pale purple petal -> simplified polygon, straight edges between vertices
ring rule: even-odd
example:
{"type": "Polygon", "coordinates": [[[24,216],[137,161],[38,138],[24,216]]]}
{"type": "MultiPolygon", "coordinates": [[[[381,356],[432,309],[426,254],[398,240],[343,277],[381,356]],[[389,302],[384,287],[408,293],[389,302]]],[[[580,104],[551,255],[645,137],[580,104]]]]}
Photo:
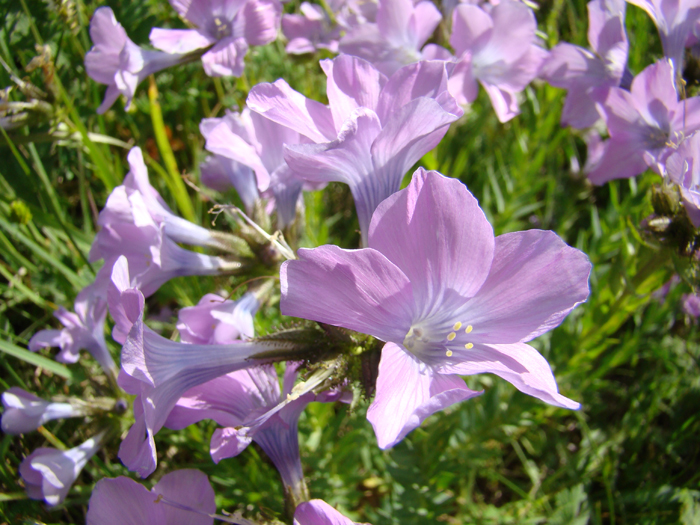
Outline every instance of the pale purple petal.
{"type": "Polygon", "coordinates": [[[449,125],[460,117],[463,111],[455,106],[455,113],[447,112],[438,101],[427,97],[420,97],[411,101],[389,117],[371,147],[372,159],[375,171],[370,183],[375,188],[373,192],[377,196],[369,208],[369,218],[380,202],[398,190],[404,175],[421,157],[437,146],[449,129],[449,125]]]}
{"type": "Polygon", "coordinates": [[[163,518],[162,510],[163,504],[154,504],[155,498],[153,493],[137,482],[123,476],[114,479],[104,478],[98,481],[94,488],[90,500],[86,520],[86,525],[121,525],[130,524],[167,525],[163,518]]]}
{"type": "Polygon", "coordinates": [[[271,84],[267,83],[258,84],[251,89],[247,101],[247,106],[252,110],[281,125],[295,130],[315,142],[324,142],[335,139],[337,133],[333,122],[333,118],[329,108],[318,102],[308,99],[299,93],[291,89],[285,81],[281,79],[271,84]]]}
{"type": "Polygon", "coordinates": [[[245,140],[245,138],[235,133],[231,129],[227,123],[221,123],[210,132],[206,142],[205,148],[209,151],[223,157],[233,160],[250,168],[255,172],[259,190],[264,191],[269,186],[270,174],[262,162],[258,152],[255,147],[245,140]]]}
{"type": "Polygon", "coordinates": [[[222,426],[231,427],[243,425],[252,413],[259,408],[276,404],[281,397],[276,372],[273,366],[260,366],[227,374],[191,389],[182,396],[168,417],[165,426],[174,429],[180,429],[205,419],[212,419],[222,426]]]}
{"type": "Polygon", "coordinates": [[[34,451],[31,455],[24,459],[19,469],[21,475],[25,482],[29,497],[33,499],[44,499],[48,505],[53,506],[60,504],[67,497],[68,492],[87,462],[101,447],[105,432],[102,433],[69,450],[64,451],[48,448],[41,448],[34,451]]]}
{"type": "Polygon", "coordinates": [[[696,294],[684,294],[682,298],[682,302],[683,310],[686,314],[695,318],[700,317],[700,297],[696,294]]]}
{"type": "Polygon", "coordinates": [[[410,27],[411,36],[416,48],[420,48],[433,34],[438,25],[442,19],[442,15],[433,2],[429,1],[421,1],[415,5],[410,27]]]}
{"type": "Polygon", "coordinates": [[[225,428],[217,428],[212,435],[210,449],[212,459],[216,464],[223,459],[235,457],[241,453],[253,440],[252,436],[241,432],[234,427],[227,427],[225,428]]]}
{"type": "Polygon", "coordinates": [[[472,325],[471,341],[475,343],[513,343],[530,340],[558,326],[574,307],[587,299],[589,293],[588,278],[592,266],[585,254],[565,244],[553,231],[531,230],[501,235],[496,238],[492,264],[487,278],[476,295],[466,305],[461,314],[465,317],[462,323],[472,325]]]}
{"type": "Polygon", "coordinates": [[[567,94],[562,112],[561,122],[563,126],[570,126],[576,129],[584,129],[593,126],[600,118],[596,103],[589,95],[588,90],[584,88],[571,88],[567,94]]]}
{"type": "Polygon", "coordinates": [[[455,65],[453,72],[448,81],[448,85],[449,91],[459,105],[466,105],[472,103],[478,97],[478,83],[473,73],[472,68],[471,54],[467,52],[459,59],[455,65]]]}
{"type": "Polygon", "coordinates": [[[249,338],[254,336],[253,323],[253,317],[259,305],[258,301],[253,293],[247,293],[239,301],[226,300],[215,294],[206,294],[199,302],[197,306],[184,308],[179,312],[177,328],[180,332],[182,341],[187,343],[200,344],[229,344],[244,337],[249,338]]]}
{"type": "Polygon", "coordinates": [[[633,177],[644,172],[648,167],[643,155],[637,143],[621,140],[609,139],[603,143],[604,148],[599,161],[593,165],[587,175],[593,184],[600,185],[613,179],[633,177]]]}
{"type": "MultiPolygon", "coordinates": [[[[447,178],[436,172],[427,172],[420,167],[414,174],[410,185],[404,190],[391,196],[378,207],[372,219],[369,236],[369,247],[378,250],[397,266],[409,279],[418,303],[428,308],[440,301],[443,290],[452,289],[465,298],[473,296],[487,279],[494,252],[494,240],[492,227],[479,207],[476,200],[459,180],[447,178]]],[[[400,338],[391,340],[403,341],[404,332],[400,338]]]]}
{"type": "Polygon", "coordinates": [[[236,33],[244,37],[248,45],[255,46],[267,45],[275,40],[280,26],[281,14],[282,7],[280,2],[276,0],[248,0],[238,16],[236,22],[237,26],[236,33]],[[239,27],[242,27],[242,33],[239,33],[239,27]]]}
{"type": "Polygon", "coordinates": [[[376,111],[381,91],[387,81],[386,77],[365,60],[347,55],[341,55],[333,60],[322,60],[320,64],[327,77],[327,93],[334,122],[336,129],[340,129],[343,124],[357,108],[362,107],[376,111]]]}
{"type": "Polygon", "coordinates": [[[212,525],[214,520],[210,515],[216,512],[214,492],[205,474],[197,470],[185,469],[166,474],[150,491],[138,483],[124,476],[114,479],[103,479],[98,482],[93,490],[87,515],[87,525],[145,524],[152,525],[212,525]]]}
{"type": "Polygon", "coordinates": [[[354,522],[344,516],[324,501],[317,499],[305,502],[298,505],[295,511],[294,518],[294,525],[353,525],[354,522]]]}
{"type": "Polygon", "coordinates": [[[460,4],[454,9],[453,14],[452,33],[450,39],[450,43],[457,55],[462,55],[465,51],[478,49],[484,45],[490,36],[493,25],[492,18],[483,10],[476,5],[466,4],[460,4]]]}
{"type": "Polygon", "coordinates": [[[377,251],[371,249],[357,250],[343,250],[334,246],[322,246],[311,250],[299,249],[299,259],[287,261],[282,265],[280,272],[282,295],[280,306],[283,314],[314,320],[369,334],[383,340],[402,340],[410,327],[411,317],[410,309],[413,302],[410,284],[404,273],[377,251]]]}
{"type": "Polygon", "coordinates": [[[207,75],[214,77],[225,76],[233,76],[238,77],[242,75],[245,64],[244,58],[248,50],[248,45],[244,38],[237,38],[229,37],[221,40],[215,44],[213,48],[205,53],[202,57],[202,61],[204,69],[207,75]]]}
{"type": "Polygon", "coordinates": [[[29,350],[35,352],[42,348],[61,346],[63,330],[42,330],[33,335],[28,344],[29,350]]]}
{"type": "Polygon", "coordinates": [[[445,97],[448,87],[449,72],[445,63],[440,61],[423,61],[405,66],[392,75],[381,91],[376,110],[384,126],[393,115],[401,112],[402,108],[415,99],[422,97],[436,99],[444,110],[458,117],[464,114],[451,97],[445,97]]]}
{"type": "Polygon", "coordinates": [[[540,72],[540,76],[553,86],[567,89],[592,87],[603,85],[608,81],[609,75],[603,62],[590,51],[568,43],[560,43],[552,49],[540,72]]]}
{"type": "MultiPolygon", "coordinates": [[[[141,396],[139,394],[134,401],[133,408],[134,416],[135,420],[119,447],[118,457],[129,470],[138,473],[143,479],[154,471],[157,465],[156,449],[153,432],[147,426],[144,414],[141,396]]],[[[124,377],[129,378],[130,377],[123,373],[120,376],[120,386],[130,393],[135,393],[129,388],[125,388],[125,381],[124,377]]]]}
{"type": "Polygon", "coordinates": [[[254,171],[247,166],[229,158],[219,155],[212,155],[200,164],[201,181],[204,185],[217,191],[224,192],[231,188],[235,188],[247,212],[251,212],[259,196],[257,185],[257,179],[254,171]]]}
{"type": "Polygon", "coordinates": [[[421,362],[400,346],[393,343],[388,343],[383,347],[376,388],[375,398],[368,410],[367,417],[374,429],[380,448],[385,449],[392,447],[423,422],[427,417],[456,403],[481,394],[467,388],[462,379],[456,375],[447,375],[438,373],[429,366],[421,362]]]}
{"type": "Polygon", "coordinates": [[[481,373],[493,373],[513,384],[520,391],[537,398],[549,404],[575,410],[581,405],[559,394],[557,385],[549,365],[545,358],[529,345],[522,343],[508,344],[478,345],[472,349],[462,351],[464,360],[462,363],[444,368],[444,372],[465,375],[469,375],[481,373]],[[466,359],[471,352],[471,358],[466,359]]]}
{"type": "Polygon", "coordinates": [[[149,40],[154,47],[168,53],[187,53],[213,45],[217,41],[195,29],[173,29],[153,28],[150,33],[149,40]]]}
{"type": "Polygon", "coordinates": [[[353,187],[365,179],[371,177],[374,171],[370,151],[373,142],[381,130],[381,125],[377,116],[373,111],[365,108],[358,108],[353,113],[343,124],[336,140],[322,144],[298,144],[288,145],[285,149],[285,159],[290,168],[300,177],[310,181],[319,182],[342,181],[353,187]]]}
{"type": "Polygon", "coordinates": [[[152,494],[164,496],[163,505],[164,524],[181,525],[211,525],[215,522],[209,515],[216,513],[215,494],[206,475],[197,469],[183,469],[165,474],[152,489],[152,494]],[[181,508],[177,508],[171,504],[178,504],[194,510],[190,511],[181,508]]]}
{"type": "Polygon", "coordinates": [[[83,416],[86,410],[72,404],[46,401],[17,387],[12,387],[2,394],[2,402],[5,409],[2,415],[2,431],[8,434],[19,434],[34,431],[40,426],[51,420],[83,416]]]}

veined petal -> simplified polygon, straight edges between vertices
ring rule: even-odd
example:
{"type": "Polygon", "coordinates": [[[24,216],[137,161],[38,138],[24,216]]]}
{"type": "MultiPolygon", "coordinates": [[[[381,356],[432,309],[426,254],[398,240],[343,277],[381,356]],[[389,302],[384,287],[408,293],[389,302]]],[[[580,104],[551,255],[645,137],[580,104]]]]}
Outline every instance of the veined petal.
{"type": "Polygon", "coordinates": [[[285,149],[285,159],[290,168],[296,173],[298,177],[310,181],[319,182],[342,181],[353,187],[365,179],[373,176],[374,169],[370,152],[372,144],[381,130],[381,125],[377,116],[373,111],[365,108],[358,108],[353,113],[351,117],[346,120],[341,129],[336,140],[321,144],[298,144],[288,145],[285,149]]]}
{"type": "Polygon", "coordinates": [[[275,40],[280,26],[281,18],[281,2],[274,0],[248,0],[236,18],[235,24],[236,28],[233,32],[238,36],[243,36],[248,44],[252,46],[260,46],[268,44],[275,40]]]}
{"type": "Polygon", "coordinates": [[[400,346],[393,343],[388,343],[383,347],[376,387],[376,397],[368,409],[367,416],[375,431],[379,447],[383,449],[390,448],[400,441],[411,431],[419,426],[427,417],[456,403],[481,394],[467,388],[463,380],[458,375],[446,375],[438,373],[431,367],[421,362],[400,346]]]}
{"type": "Polygon", "coordinates": [[[170,53],[187,53],[213,45],[217,41],[195,29],[167,29],[154,27],[151,31],[149,37],[151,44],[158,49],[170,53]]]}
{"type": "MultiPolygon", "coordinates": [[[[138,473],[143,479],[151,474],[155,469],[157,465],[156,449],[153,432],[147,426],[144,413],[141,394],[134,399],[133,410],[135,420],[128,432],[126,436],[122,441],[119,448],[118,457],[129,470],[138,473]]],[[[130,377],[125,374],[120,374],[120,380],[123,376],[130,377]]],[[[119,385],[123,387],[121,380],[119,385]]]]}
{"type": "Polygon", "coordinates": [[[188,390],[180,399],[168,417],[165,426],[172,429],[180,429],[205,419],[212,419],[222,426],[233,427],[242,425],[255,410],[278,403],[280,396],[279,384],[274,366],[266,365],[230,373],[188,390]]]}
{"type": "Polygon", "coordinates": [[[206,74],[212,77],[227,76],[239,77],[243,73],[244,65],[244,58],[248,49],[248,45],[244,38],[237,38],[229,37],[221,40],[210,50],[202,56],[202,62],[206,74]]]}
{"type": "Polygon", "coordinates": [[[382,254],[372,249],[354,250],[343,250],[335,246],[326,245],[313,249],[299,249],[299,259],[286,261],[280,269],[282,296],[280,306],[283,314],[322,322],[372,335],[383,340],[402,340],[410,328],[413,297],[410,284],[405,274],[382,254]]]}
{"type": "Polygon", "coordinates": [[[454,355],[454,359],[465,359],[462,363],[440,369],[446,373],[453,373],[463,375],[469,375],[481,373],[493,373],[513,384],[520,391],[553,405],[576,410],[581,405],[559,394],[557,385],[549,365],[545,358],[530,346],[524,343],[508,344],[477,345],[473,349],[456,351],[454,355]]]}
{"type": "Polygon", "coordinates": [[[376,111],[384,126],[393,116],[400,113],[405,106],[419,97],[424,97],[438,100],[441,104],[443,111],[453,114],[460,118],[463,112],[451,97],[443,98],[448,89],[448,72],[446,63],[442,61],[421,61],[403,67],[394,73],[383,88],[379,97],[376,111]]]}
{"type": "Polygon", "coordinates": [[[460,315],[474,328],[469,337],[473,343],[513,343],[530,340],[557,326],[575,306],[586,300],[589,294],[588,277],[592,268],[588,258],[584,253],[565,244],[553,231],[529,230],[501,235],[496,238],[492,264],[488,277],[477,293],[466,305],[460,315]]]}
{"type": "Polygon", "coordinates": [[[385,180],[382,185],[391,191],[385,193],[377,203],[397,191],[406,172],[424,155],[436,147],[447,131],[451,123],[457,120],[462,113],[461,109],[455,107],[457,114],[446,111],[438,101],[425,97],[420,97],[409,102],[398,111],[391,114],[373,143],[371,148],[373,164],[379,175],[385,180]]]}
{"type": "Polygon", "coordinates": [[[205,147],[208,151],[235,161],[248,167],[255,171],[259,191],[264,191],[269,186],[270,174],[267,170],[254,146],[248,143],[244,138],[233,132],[229,126],[225,123],[221,123],[212,130],[207,138],[205,147]]]}
{"type": "Polygon", "coordinates": [[[322,60],[320,64],[327,77],[327,93],[334,122],[336,129],[340,129],[343,124],[351,115],[356,108],[363,107],[376,111],[381,91],[387,81],[386,77],[370,63],[360,58],[348,55],[341,55],[333,60],[322,60]]]}
{"type": "MultiPolygon", "coordinates": [[[[394,194],[379,205],[373,217],[370,228],[369,247],[378,250],[400,269],[410,280],[416,304],[426,311],[439,306],[446,289],[454,290],[466,299],[476,294],[488,276],[494,252],[494,240],[492,228],[479,206],[477,201],[460,181],[445,177],[436,172],[427,172],[419,167],[407,188],[394,194]]],[[[402,341],[404,333],[401,338],[392,341],[402,341]]]]}
{"type": "Polygon", "coordinates": [[[295,130],[315,142],[326,142],[336,138],[336,130],[331,112],[329,108],[318,102],[308,99],[292,89],[284,80],[280,79],[271,84],[267,83],[258,84],[251,89],[247,101],[247,106],[252,110],[279,124],[295,130]]]}

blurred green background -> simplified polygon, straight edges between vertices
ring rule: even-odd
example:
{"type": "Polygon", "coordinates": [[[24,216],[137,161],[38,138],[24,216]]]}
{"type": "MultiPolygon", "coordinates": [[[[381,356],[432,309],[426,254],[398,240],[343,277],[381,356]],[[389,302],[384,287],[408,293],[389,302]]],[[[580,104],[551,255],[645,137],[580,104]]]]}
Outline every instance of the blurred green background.
{"type": "MultiPolygon", "coordinates": [[[[681,309],[680,296],[692,290],[685,278],[662,302],[650,296],[678,271],[686,278],[693,270],[689,262],[639,225],[652,213],[652,186],[662,180],[651,173],[593,188],[579,171],[587,156],[581,135],[558,125],[565,92],[536,81],[525,91],[521,116],[500,125],[483,90],[475,104],[421,164],[463,181],[479,200],[497,234],[531,228],[551,229],[588,255],[594,264],[589,301],[575,310],[559,328],[533,342],[553,366],[562,394],[583,403],[579,413],[554,408],[516,391],[509,383],[491,376],[467,377],[467,384],[486,393],[430,418],[392,450],[380,451],[365,416],[367,400],[356,406],[311,404],[300,422],[302,457],[312,496],[325,499],[353,519],[381,525],[445,522],[451,524],[613,524],[700,523],[700,397],[698,327],[681,309]]],[[[59,327],[51,312],[60,305],[70,308],[77,292],[91,281],[98,266],[86,264],[99,210],[126,173],[127,148],[139,145],[145,152],[152,182],[172,208],[204,225],[211,225],[207,197],[168,184],[169,173],[184,173],[197,182],[198,165],[205,155],[198,125],[203,117],[222,116],[224,109],[243,105],[250,86],[282,77],[304,95],[325,102],[325,79],[317,63],[324,55],[286,56],[282,41],[249,52],[244,78],[210,79],[196,63],[156,74],[149,101],[149,81],[142,83],[129,113],[120,99],[104,117],[94,113],[106,89],[87,78],[82,60],[89,47],[88,20],[96,6],[109,5],[136,44],[146,44],[152,26],[184,27],[166,0],[92,2],[80,0],[0,0],[0,88],[12,87],[0,102],[0,112],[8,101],[30,103],[21,125],[0,135],[0,388],[20,386],[39,395],[102,395],[108,387],[95,362],[86,353],[78,365],[62,366],[46,360],[55,350],[31,354],[22,350],[36,330],[59,327]]],[[[283,510],[281,484],[273,466],[255,446],[215,466],[209,456],[209,439],[216,425],[206,421],[179,432],[164,430],[158,434],[159,468],[145,483],[149,487],[165,473],[178,468],[199,468],[208,474],[216,492],[219,511],[242,509],[248,516],[280,517],[283,510]]],[[[93,483],[106,476],[130,475],[116,457],[118,442],[113,442],[88,464],[63,505],[50,509],[26,498],[17,470],[21,459],[38,446],[76,446],[95,430],[80,420],[50,422],[42,431],[15,437],[3,434],[0,444],[0,523],[82,523],[93,483]]],[[[312,246],[327,243],[353,248],[360,242],[352,199],[345,185],[331,184],[324,191],[305,194],[306,214],[299,245],[312,246]]],[[[584,0],[555,0],[541,3],[535,15],[548,48],[562,40],[586,47],[587,12],[584,0]]],[[[149,314],[194,304],[208,291],[234,289],[241,280],[222,278],[181,278],[168,283],[147,301],[149,314]]],[[[645,13],[630,5],[627,16],[631,70],[637,73],[662,55],[656,29],[645,13]]],[[[274,303],[257,316],[258,333],[267,333],[282,321],[274,303]]],[[[152,324],[169,336],[175,319],[152,324]]],[[[223,202],[240,202],[234,192],[216,197],[223,202]]],[[[284,11],[299,10],[295,0],[284,11]]]]}

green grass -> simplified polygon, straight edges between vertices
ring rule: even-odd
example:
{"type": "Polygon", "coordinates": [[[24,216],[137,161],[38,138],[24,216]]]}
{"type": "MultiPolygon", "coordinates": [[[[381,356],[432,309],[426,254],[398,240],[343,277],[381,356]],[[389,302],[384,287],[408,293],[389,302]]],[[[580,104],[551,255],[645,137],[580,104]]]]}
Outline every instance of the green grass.
{"type": "MultiPolygon", "coordinates": [[[[594,265],[589,301],[575,310],[559,328],[533,342],[551,363],[563,394],[583,403],[579,413],[553,408],[521,393],[492,375],[466,378],[470,388],[485,389],[484,395],[434,416],[389,452],[380,451],[365,416],[366,400],[355,407],[311,404],[300,421],[302,456],[312,496],[326,499],[355,520],[381,525],[444,522],[452,524],[619,524],[696,523],[700,514],[700,418],[697,411],[700,396],[698,326],[681,312],[680,297],[698,283],[685,279],[662,303],[649,296],[676,272],[692,279],[695,269],[640,225],[653,212],[651,192],[660,179],[651,173],[595,188],[571,168],[586,161],[582,137],[558,124],[565,92],[537,82],[527,90],[522,115],[504,125],[497,120],[484,93],[422,165],[462,180],[479,200],[497,234],[536,227],[555,230],[565,241],[587,253],[594,265]]],[[[99,266],[86,263],[99,209],[126,171],[126,146],[140,146],[148,159],[151,181],[172,207],[209,226],[208,201],[174,182],[173,173],[184,172],[197,181],[199,162],[204,156],[198,122],[244,101],[250,86],[282,77],[308,97],[325,100],[325,82],[315,56],[286,57],[280,42],[250,52],[244,78],[211,80],[196,63],[155,75],[161,117],[151,111],[147,81],[140,86],[130,113],[119,102],[104,116],[95,115],[105,88],[87,79],[81,60],[90,43],[86,25],[97,2],[75,1],[76,16],[67,18],[47,7],[53,2],[0,0],[0,56],[14,74],[42,89],[51,112],[31,115],[30,122],[0,139],[0,388],[18,385],[45,397],[56,395],[100,396],[110,391],[95,362],[85,355],[77,365],[46,364],[52,350],[29,356],[21,351],[35,331],[58,326],[51,313],[59,305],[70,307],[79,289],[90,282],[99,266]],[[25,72],[40,42],[50,47],[53,65],[25,72]],[[70,138],[49,140],[59,124],[70,138]]],[[[173,469],[192,467],[206,471],[216,491],[218,509],[280,517],[283,511],[281,486],[274,468],[254,446],[238,457],[214,465],[207,450],[214,423],[205,422],[178,432],[163,430],[158,435],[159,467],[147,485],[173,469]]],[[[0,515],[5,523],[82,523],[93,483],[105,476],[129,475],[117,458],[118,442],[113,442],[88,464],[64,504],[52,510],[26,498],[16,470],[23,456],[55,440],[73,447],[90,434],[95,421],[68,420],[49,423],[44,432],[0,439],[0,515]]],[[[299,245],[333,243],[352,248],[358,244],[357,222],[348,188],[332,183],[324,191],[306,195],[306,225],[299,245]]],[[[586,45],[586,9],[583,0],[544,2],[536,16],[550,46],[561,40],[586,45]]],[[[145,43],[151,26],[182,26],[165,0],[108,2],[134,42],[145,43]]],[[[204,293],[217,289],[233,290],[242,280],[186,277],[169,283],[147,301],[148,313],[195,304],[204,293]]],[[[662,54],[655,27],[641,9],[628,7],[632,70],[638,72],[662,54]]],[[[267,332],[282,321],[273,304],[258,315],[258,330],[267,332]]],[[[13,84],[8,73],[0,68],[0,87],[13,84]]],[[[14,88],[10,100],[27,100],[27,95],[14,88]]],[[[169,336],[173,322],[158,325],[169,336]]],[[[230,194],[218,197],[225,202],[238,198],[230,194]]],[[[227,229],[227,221],[217,220],[217,228],[227,229]]]]}

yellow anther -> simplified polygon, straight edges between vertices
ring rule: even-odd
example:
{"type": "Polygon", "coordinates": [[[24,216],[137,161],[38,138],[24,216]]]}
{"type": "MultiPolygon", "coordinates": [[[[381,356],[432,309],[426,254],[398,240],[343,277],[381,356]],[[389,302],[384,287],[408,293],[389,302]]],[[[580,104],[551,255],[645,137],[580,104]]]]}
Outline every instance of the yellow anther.
{"type": "Polygon", "coordinates": [[[468,350],[472,348],[473,348],[474,345],[471,343],[467,343],[466,345],[465,343],[465,348],[468,350]]]}
{"type": "Polygon", "coordinates": [[[468,334],[472,332],[473,328],[473,326],[472,325],[468,325],[465,330],[465,334],[466,333],[468,334]]]}
{"type": "Polygon", "coordinates": [[[458,321],[458,322],[455,323],[453,327],[453,330],[456,331],[460,329],[462,325],[462,323],[458,321]]]}
{"type": "Polygon", "coordinates": [[[457,334],[454,332],[448,333],[447,340],[450,341],[454,340],[457,334]]]}
{"type": "Polygon", "coordinates": [[[450,350],[448,350],[447,349],[446,354],[447,357],[451,357],[453,354],[454,353],[450,350]]]}

